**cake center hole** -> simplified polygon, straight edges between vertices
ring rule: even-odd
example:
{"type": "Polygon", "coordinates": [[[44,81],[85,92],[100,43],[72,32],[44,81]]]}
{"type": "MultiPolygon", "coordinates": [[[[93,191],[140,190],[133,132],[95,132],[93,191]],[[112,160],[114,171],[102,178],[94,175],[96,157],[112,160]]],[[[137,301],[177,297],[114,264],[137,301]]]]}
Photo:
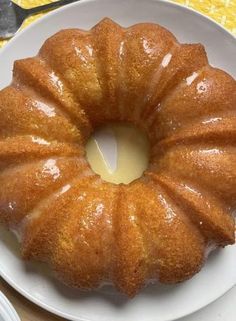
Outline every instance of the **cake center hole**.
{"type": "Polygon", "coordinates": [[[149,160],[149,143],[146,134],[134,126],[127,124],[122,124],[111,124],[98,129],[89,139],[86,146],[86,152],[88,161],[93,171],[99,175],[106,181],[117,184],[122,183],[127,184],[142,176],[143,172],[147,168],[149,160]]]}

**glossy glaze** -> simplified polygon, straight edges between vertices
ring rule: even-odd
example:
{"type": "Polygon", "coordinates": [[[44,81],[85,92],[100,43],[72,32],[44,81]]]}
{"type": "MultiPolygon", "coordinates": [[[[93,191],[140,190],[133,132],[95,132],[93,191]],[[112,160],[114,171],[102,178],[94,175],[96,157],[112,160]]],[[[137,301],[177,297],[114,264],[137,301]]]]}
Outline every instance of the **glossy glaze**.
{"type": "Polygon", "coordinates": [[[188,279],[200,270],[210,249],[234,243],[235,222],[232,215],[236,207],[236,145],[236,81],[226,73],[209,65],[203,45],[180,44],[170,32],[155,24],[140,24],[124,29],[107,18],[88,31],[82,31],[77,29],[61,31],[47,40],[36,57],[15,61],[13,83],[0,92],[0,221],[21,236],[23,258],[46,261],[64,282],[72,286],[91,289],[108,280],[123,292],[131,296],[135,295],[149,279],[166,283],[175,283],[188,279]],[[117,185],[103,181],[91,169],[86,159],[85,144],[92,132],[99,126],[112,121],[130,122],[147,133],[150,143],[150,163],[142,177],[127,185],[117,185]]]}

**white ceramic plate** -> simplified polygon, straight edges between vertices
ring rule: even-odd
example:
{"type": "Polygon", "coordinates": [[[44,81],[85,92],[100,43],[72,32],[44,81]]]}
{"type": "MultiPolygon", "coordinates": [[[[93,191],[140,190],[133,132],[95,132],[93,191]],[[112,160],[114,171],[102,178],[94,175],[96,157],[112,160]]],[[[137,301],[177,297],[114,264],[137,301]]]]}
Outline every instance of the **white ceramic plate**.
{"type": "Polygon", "coordinates": [[[16,312],[12,305],[9,301],[4,295],[1,291],[0,294],[0,321],[20,321],[19,317],[16,312]]]}
{"type": "MultiPolygon", "coordinates": [[[[128,300],[110,288],[106,288],[88,293],[72,290],[62,285],[53,278],[43,265],[25,264],[19,259],[14,240],[4,231],[0,231],[0,273],[5,280],[26,297],[47,310],[71,320],[110,321],[162,321],[173,320],[202,308],[222,295],[236,283],[236,246],[228,247],[224,250],[212,254],[203,270],[191,280],[176,286],[151,286],[144,290],[133,300],[128,300]]],[[[58,10],[48,15],[17,35],[0,53],[0,89],[10,83],[12,66],[14,60],[36,54],[45,39],[60,29],[72,27],[78,27],[87,29],[91,27],[104,17],[108,16],[125,27],[138,22],[156,22],[168,28],[183,42],[200,42],[205,45],[211,63],[224,69],[236,77],[236,41],[228,32],[212,21],[192,10],[187,9],[176,4],[151,0],[85,0],[58,10]]]]}

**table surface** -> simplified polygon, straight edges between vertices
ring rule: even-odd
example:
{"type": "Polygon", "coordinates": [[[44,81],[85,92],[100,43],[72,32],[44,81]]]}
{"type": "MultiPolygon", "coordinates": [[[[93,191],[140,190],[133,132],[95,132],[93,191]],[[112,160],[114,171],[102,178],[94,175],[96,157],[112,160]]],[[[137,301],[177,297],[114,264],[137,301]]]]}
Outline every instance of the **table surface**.
{"type": "Polygon", "coordinates": [[[19,294],[13,289],[1,278],[0,279],[0,291],[1,291],[5,294],[8,299],[12,304],[16,310],[20,317],[21,321],[60,321],[65,319],[61,318],[60,318],[53,315],[42,309],[29,301],[19,294]]]}
{"type": "MultiPolygon", "coordinates": [[[[236,10],[236,0],[210,0],[204,1],[200,0],[172,0],[175,2],[181,3],[198,10],[214,19],[236,35],[236,18],[235,14],[236,10]]],[[[207,307],[190,316],[178,320],[180,321],[236,321],[236,285],[234,288],[221,298],[207,307]]],[[[22,321],[43,321],[41,320],[49,321],[64,320],[64,319],[54,316],[31,303],[19,294],[9,286],[0,277],[0,289],[9,299],[17,311],[22,321]]],[[[17,3],[22,6],[27,8],[54,1],[56,0],[13,0],[17,3]]],[[[41,16],[37,14],[37,16],[29,18],[24,25],[25,26],[32,22],[34,20],[41,16]]],[[[4,45],[7,41],[0,41],[0,47],[4,45]]]]}

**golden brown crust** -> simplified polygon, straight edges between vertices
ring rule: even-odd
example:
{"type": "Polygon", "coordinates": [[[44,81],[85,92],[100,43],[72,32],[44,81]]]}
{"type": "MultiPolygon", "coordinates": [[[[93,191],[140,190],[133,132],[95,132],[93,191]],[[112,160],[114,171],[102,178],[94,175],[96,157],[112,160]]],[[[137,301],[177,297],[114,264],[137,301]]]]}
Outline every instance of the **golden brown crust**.
{"type": "Polygon", "coordinates": [[[195,122],[196,126],[202,122],[212,120],[212,122],[220,120],[221,116],[225,117],[230,116],[235,114],[236,102],[235,80],[223,71],[215,68],[209,67],[209,65],[198,71],[196,69],[192,74],[183,81],[182,84],[173,90],[162,100],[159,108],[157,117],[155,117],[152,126],[151,134],[153,140],[159,140],[171,134],[178,129],[186,126],[193,127],[195,122]]]}
{"type": "Polygon", "coordinates": [[[226,73],[209,65],[204,47],[199,44],[180,44],[170,32],[159,25],[143,23],[127,28],[123,28],[109,19],[104,19],[89,31],[74,29],[61,31],[47,40],[36,57],[15,61],[12,84],[0,92],[0,221],[17,232],[22,240],[22,254],[25,259],[35,259],[47,262],[64,282],[72,286],[90,289],[98,286],[104,281],[110,281],[121,291],[132,297],[151,279],[167,283],[176,283],[190,278],[202,268],[207,253],[212,246],[224,246],[235,242],[235,223],[232,213],[236,205],[236,150],[234,146],[236,139],[236,81],[226,73]],[[113,185],[105,182],[92,172],[85,157],[84,144],[91,132],[102,123],[115,120],[132,122],[146,131],[150,139],[152,148],[149,168],[141,178],[128,185],[113,185]]]}
{"type": "Polygon", "coordinates": [[[36,92],[38,97],[39,96],[43,97],[43,99],[51,101],[57,104],[57,106],[70,120],[74,124],[82,131],[84,136],[87,138],[91,131],[90,124],[83,110],[77,102],[73,94],[67,87],[65,83],[62,81],[57,73],[47,65],[47,63],[38,56],[36,57],[19,60],[14,62],[13,77],[13,85],[27,93],[29,87],[32,96],[32,92],[36,92]]]}
{"type": "Polygon", "coordinates": [[[30,216],[23,239],[23,255],[27,257],[50,261],[53,267],[61,279],[72,286],[86,288],[97,287],[104,278],[109,278],[109,274],[112,267],[110,242],[112,242],[112,214],[115,204],[117,187],[102,182],[93,176],[85,177],[81,176],[71,182],[65,192],[53,197],[41,204],[41,208],[37,208],[30,216]],[[40,216],[36,214],[40,209],[40,216]]]}
{"type": "Polygon", "coordinates": [[[62,156],[75,157],[84,156],[84,149],[80,145],[67,143],[60,143],[55,141],[51,142],[37,136],[25,135],[27,136],[15,136],[6,138],[0,141],[0,171],[10,166],[27,162],[34,160],[51,158],[53,156],[62,156]]]}
{"type": "Polygon", "coordinates": [[[11,86],[4,89],[0,92],[0,137],[4,138],[5,137],[20,135],[32,135],[40,137],[50,141],[69,142],[73,142],[75,143],[82,142],[82,136],[79,129],[63,114],[60,111],[57,105],[42,99],[42,97],[33,98],[31,92],[24,92],[14,87],[11,86]]]}
{"type": "Polygon", "coordinates": [[[191,224],[182,208],[178,207],[175,203],[160,186],[161,185],[148,180],[134,182],[125,187],[119,217],[115,226],[118,231],[116,238],[118,246],[117,272],[116,276],[118,280],[118,287],[123,291],[131,296],[135,294],[140,287],[144,285],[145,281],[151,279],[158,279],[162,282],[167,283],[179,282],[188,278],[199,270],[203,263],[205,242],[199,230],[192,224],[191,224]]]}
{"type": "Polygon", "coordinates": [[[70,157],[57,157],[53,156],[45,160],[34,160],[11,167],[1,172],[0,177],[0,181],[4,188],[0,190],[0,204],[1,220],[8,224],[9,227],[13,227],[20,223],[25,216],[43,199],[50,195],[79,175],[86,169],[86,163],[82,158],[70,157]]]}

